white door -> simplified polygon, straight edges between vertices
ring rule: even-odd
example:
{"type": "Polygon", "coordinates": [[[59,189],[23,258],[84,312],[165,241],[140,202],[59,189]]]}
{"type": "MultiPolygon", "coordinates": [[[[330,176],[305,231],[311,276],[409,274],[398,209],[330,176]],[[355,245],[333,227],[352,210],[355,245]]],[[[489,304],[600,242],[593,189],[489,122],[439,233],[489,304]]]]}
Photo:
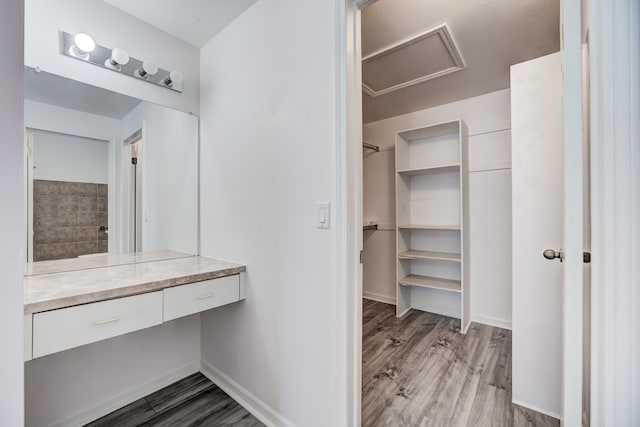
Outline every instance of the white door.
{"type": "Polygon", "coordinates": [[[562,247],[563,223],[563,133],[561,53],[557,53],[512,66],[511,71],[512,169],[512,216],[513,286],[512,291],[513,323],[512,364],[513,402],[559,418],[561,411],[562,368],[562,338],[563,264],[547,260],[542,256],[545,249],[552,248],[557,251],[562,247]]]}
{"type": "Polygon", "coordinates": [[[559,418],[568,426],[581,425],[582,409],[583,235],[583,189],[581,43],[579,1],[572,0],[563,2],[563,48],[561,52],[513,66],[511,74],[512,118],[513,269],[513,402],[559,418]]]}

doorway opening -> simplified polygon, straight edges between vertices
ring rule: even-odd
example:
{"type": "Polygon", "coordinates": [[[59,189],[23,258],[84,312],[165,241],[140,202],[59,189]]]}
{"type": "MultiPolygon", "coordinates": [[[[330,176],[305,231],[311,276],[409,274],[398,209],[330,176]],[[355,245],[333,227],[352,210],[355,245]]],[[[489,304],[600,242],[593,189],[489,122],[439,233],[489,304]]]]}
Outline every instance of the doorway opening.
{"type": "MultiPolygon", "coordinates": [[[[509,425],[517,419],[534,420],[536,425],[558,425],[561,412],[562,334],[562,268],[548,263],[555,289],[535,304],[546,304],[546,317],[557,322],[551,332],[541,321],[526,325],[535,310],[527,311],[526,300],[531,288],[515,282],[522,272],[513,267],[512,246],[517,243],[524,200],[511,191],[524,180],[523,170],[515,171],[513,161],[524,153],[519,146],[514,153],[513,105],[530,86],[518,79],[535,78],[535,66],[511,69],[516,64],[554,62],[552,95],[546,100],[559,108],[552,119],[559,124],[553,139],[553,154],[562,177],[562,75],[560,71],[560,1],[539,0],[526,5],[494,1],[479,8],[469,4],[439,4],[428,2],[379,0],[365,3],[355,25],[361,44],[362,100],[362,243],[364,252],[362,274],[362,426],[401,422],[407,425],[437,425],[441,423],[464,425],[509,425]],[[523,356],[528,352],[545,357],[546,368],[523,356]]],[[[536,247],[534,265],[543,264],[542,250],[536,247]]],[[[534,117],[536,109],[521,108],[520,115],[534,117]]],[[[562,242],[562,217],[560,221],[558,244],[562,242]]]]}
{"type": "Polygon", "coordinates": [[[128,235],[131,236],[127,250],[129,252],[139,252],[143,250],[143,234],[142,236],[144,214],[143,209],[143,171],[144,167],[143,156],[143,136],[142,129],[139,129],[124,140],[123,148],[126,154],[123,158],[125,163],[122,167],[129,172],[126,176],[126,194],[128,194],[128,206],[126,220],[129,225],[129,231],[128,235]]]}

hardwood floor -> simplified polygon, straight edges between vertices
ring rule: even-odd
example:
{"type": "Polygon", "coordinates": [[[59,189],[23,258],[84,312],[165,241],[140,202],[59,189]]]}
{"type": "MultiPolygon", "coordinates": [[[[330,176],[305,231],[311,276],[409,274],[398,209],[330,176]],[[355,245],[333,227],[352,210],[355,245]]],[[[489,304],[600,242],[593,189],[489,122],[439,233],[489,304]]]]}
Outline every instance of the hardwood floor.
{"type": "Polygon", "coordinates": [[[395,306],[364,299],[363,314],[363,355],[362,426],[472,426],[477,427],[522,426],[549,427],[561,425],[557,419],[511,404],[511,331],[473,323],[465,336],[459,333],[460,323],[458,319],[412,310],[400,320],[395,317],[395,306]]]}
{"type": "Polygon", "coordinates": [[[196,373],[113,412],[87,425],[93,427],[172,426],[188,427],[193,426],[238,426],[243,427],[262,426],[264,425],[208,379],[200,373],[196,373]]]}
{"type": "MultiPolygon", "coordinates": [[[[511,404],[511,331],[473,323],[466,335],[459,334],[460,320],[443,316],[412,310],[400,320],[395,317],[395,306],[366,300],[363,307],[363,358],[362,425],[366,427],[381,426],[408,427],[449,426],[498,427],[504,426],[527,427],[555,427],[561,425],[557,419],[511,404]]],[[[90,427],[176,426],[263,426],[259,421],[205,377],[198,372],[89,424],[90,427]]]]}

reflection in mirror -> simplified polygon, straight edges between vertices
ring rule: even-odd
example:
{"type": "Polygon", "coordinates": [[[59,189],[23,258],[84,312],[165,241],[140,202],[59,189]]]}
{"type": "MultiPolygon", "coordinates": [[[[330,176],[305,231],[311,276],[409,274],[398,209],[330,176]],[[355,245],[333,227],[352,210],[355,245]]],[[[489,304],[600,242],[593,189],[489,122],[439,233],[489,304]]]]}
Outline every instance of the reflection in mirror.
{"type": "Polygon", "coordinates": [[[27,142],[31,149],[28,181],[33,207],[33,261],[39,261],[76,257],[83,254],[108,253],[108,141],[99,140],[32,129],[27,129],[27,142]]]}
{"type": "Polygon", "coordinates": [[[197,209],[198,205],[198,121],[196,116],[164,107],[27,67],[25,71],[25,108],[27,167],[26,181],[28,262],[84,257],[99,254],[125,254],[134,252],[170,250],[194,254],[198,251],[197,209]]]}

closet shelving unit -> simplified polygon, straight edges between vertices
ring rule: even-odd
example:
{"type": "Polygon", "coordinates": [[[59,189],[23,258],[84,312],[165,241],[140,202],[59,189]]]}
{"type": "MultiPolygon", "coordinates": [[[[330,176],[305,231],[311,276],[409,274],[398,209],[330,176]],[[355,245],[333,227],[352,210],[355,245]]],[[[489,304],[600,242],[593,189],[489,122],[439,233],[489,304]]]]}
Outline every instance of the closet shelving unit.
{"type": "MultiPolygon", "coordinates": [[[[445,296],[450,302],[452,294],[460,308],[456,311],[461,319],[461,332],[465,333],[470,323],[469,232],[468,131],[462,119],[396,133],[396,207],[397,229],[396,233],[397,275],[397,316],[401,317],[412,308],[422,309],[427,301],[433,301],[430,311],[438,312],[438,301],[445,296]]],[[[442,313],[449,315],[456,313],[442,313]]]]}

